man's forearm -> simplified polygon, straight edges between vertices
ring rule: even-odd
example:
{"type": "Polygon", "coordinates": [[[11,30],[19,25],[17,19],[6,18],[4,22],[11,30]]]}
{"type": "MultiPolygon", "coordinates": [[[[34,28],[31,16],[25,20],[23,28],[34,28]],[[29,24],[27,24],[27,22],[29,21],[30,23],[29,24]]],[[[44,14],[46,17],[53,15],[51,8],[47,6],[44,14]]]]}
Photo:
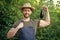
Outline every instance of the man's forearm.
{"type": "Polygon", "coordinates": [[[19,29],[17,28],[12,28],[12,30],[11,28],[7,34],[7,37],[8,39],[14,37],[12,36],[16,36],[15,35],[19,29]]]}
{"type": "Polygon", "coordinates": [[[50,16],[49,11],[48,9],[46,13],[46,17],[45,21],[49,23],[50,23],[50,16]]]}

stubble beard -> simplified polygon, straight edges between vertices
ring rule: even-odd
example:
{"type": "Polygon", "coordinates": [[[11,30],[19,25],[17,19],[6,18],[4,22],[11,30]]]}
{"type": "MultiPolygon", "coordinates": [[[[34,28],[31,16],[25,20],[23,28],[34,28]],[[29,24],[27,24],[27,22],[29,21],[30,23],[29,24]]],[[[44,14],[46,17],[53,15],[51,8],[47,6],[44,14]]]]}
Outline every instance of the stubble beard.
{"type": "Polygon", "coordinates": [[[25,19],[26,18],[29,18],[30,16],[30,15],[26,13],[27,14],[24,14],[25,19]],[[27,15],[28,15],[28,16],[27,17],[27,15]]]}

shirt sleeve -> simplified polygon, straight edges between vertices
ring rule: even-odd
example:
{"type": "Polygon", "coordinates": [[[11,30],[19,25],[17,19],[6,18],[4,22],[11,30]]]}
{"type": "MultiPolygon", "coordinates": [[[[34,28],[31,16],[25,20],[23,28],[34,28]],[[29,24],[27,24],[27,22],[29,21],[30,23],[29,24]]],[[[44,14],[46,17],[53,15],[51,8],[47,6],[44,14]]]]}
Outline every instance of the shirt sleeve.
{"type": "Polygon", "coordinates": [[[39,20],[35,20],[34,23],[36,27],[39,27],[39,20]]]}
{"type": "Polygon", "coordinates": [[[39,20],[34,20],[35,32],[36,34],[37,29],[39,26],[39,20]]]}
{"type": "Polygon", "coordinates": [[[17,21],[11,26],[14,28],[15,28],[19,25],[20,21],[21,20],[17,21]]]}

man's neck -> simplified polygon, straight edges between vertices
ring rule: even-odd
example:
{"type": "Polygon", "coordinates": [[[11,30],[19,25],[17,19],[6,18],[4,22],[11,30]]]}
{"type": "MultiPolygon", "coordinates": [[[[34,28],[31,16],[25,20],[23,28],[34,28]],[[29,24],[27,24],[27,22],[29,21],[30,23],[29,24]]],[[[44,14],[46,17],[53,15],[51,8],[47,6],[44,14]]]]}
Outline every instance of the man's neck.
{"type": "Polygon", "coordinates": [[[23,21],[27,22],[30,21],[30,18],[23,18],[23,21]]]}

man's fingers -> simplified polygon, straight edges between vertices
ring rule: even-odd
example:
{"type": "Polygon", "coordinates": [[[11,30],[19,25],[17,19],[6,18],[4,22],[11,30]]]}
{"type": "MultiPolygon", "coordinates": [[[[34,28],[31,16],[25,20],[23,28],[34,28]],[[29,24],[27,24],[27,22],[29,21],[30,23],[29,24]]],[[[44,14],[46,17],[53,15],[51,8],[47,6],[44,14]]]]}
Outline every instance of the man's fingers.
{"type": "Polygon", "coordinates": [[[44,9],[48,9],[48,7],[44,5],[41,7],[44,9]]]}
{"type": "Polygon", "coordinates": [[[48,7],[45,5],[43,5],[42,8],[44,10],[47,12],[48,11],[48,7]]]}

